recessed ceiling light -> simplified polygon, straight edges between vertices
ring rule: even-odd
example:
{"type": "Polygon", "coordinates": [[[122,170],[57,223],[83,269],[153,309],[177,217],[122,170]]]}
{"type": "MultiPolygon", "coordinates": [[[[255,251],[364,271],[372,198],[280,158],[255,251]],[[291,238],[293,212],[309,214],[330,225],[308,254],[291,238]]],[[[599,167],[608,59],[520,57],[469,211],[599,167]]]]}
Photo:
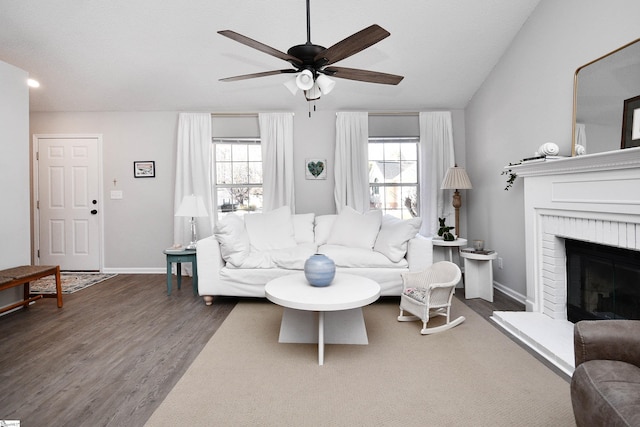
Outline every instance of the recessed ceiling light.
{"type": "Polygon", "coordinates": [[[29,78],[27,81],[28,86],[33,88],[37,88],[41,85],[40,84],[37,80],[29,78]]]}

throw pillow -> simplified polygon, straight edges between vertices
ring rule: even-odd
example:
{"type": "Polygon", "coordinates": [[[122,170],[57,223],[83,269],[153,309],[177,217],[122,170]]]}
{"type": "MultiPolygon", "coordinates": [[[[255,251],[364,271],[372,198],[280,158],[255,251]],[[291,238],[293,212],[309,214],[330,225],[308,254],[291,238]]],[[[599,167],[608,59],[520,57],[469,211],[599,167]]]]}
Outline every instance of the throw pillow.
{"type": "Polygon", "coordinates": [[[338,215],[332,214],[328,214],[326,215],[322,215],[316,216],[315,221],[315,244],[320,245],[326,244],[331,232],[334,222],[338,215]]]}
{"type": "Polygon", "coordinates": [[[251,249],[257,251],[295,247],[296,243],[294,236],[294,230],[290,209],[287,205],[282,207],[265,213],[255,214],[248,214],[244,216],[245,225],[249,238],[251,249]]]}
{"type": "Polygon", "coordinates": [[[307,214],[299,214],[293,215],[294,238],[298,244],[303,243],[314,243],[314,223],[315,213],[309,213],[307,214]]]}
{"type": "Polygon", "coordinates": [[[241,265],[250,252],[250,244],[248,234],[246,233],[244,221],[240,216],[233,214],[228,214],[215,224],[214,230],[214,234],[220,245],[222,258],[227,262],[237,267],[241,265]]]}
{"type": "Polygon", "coordinates": [[[352,208],[345,206],[335,220],[327,244],[339,245],[358,248],[372,249],[380,228],[382,219],[382,211],[378,210],[371,210],[363,214],[358,212],[352,208]]]}
{"type": "Polygon", "coordinates": [[[407,242],[417,234],[420,228],[422,221],[420,217],[412,218],[405,220],[400,219],[390,215],[385,215],[382,222],[381,228],[374,245],[374,250],[383,254],[389,258],[392,262],[399,262],[405,255],[407,251],[407,242]]]}

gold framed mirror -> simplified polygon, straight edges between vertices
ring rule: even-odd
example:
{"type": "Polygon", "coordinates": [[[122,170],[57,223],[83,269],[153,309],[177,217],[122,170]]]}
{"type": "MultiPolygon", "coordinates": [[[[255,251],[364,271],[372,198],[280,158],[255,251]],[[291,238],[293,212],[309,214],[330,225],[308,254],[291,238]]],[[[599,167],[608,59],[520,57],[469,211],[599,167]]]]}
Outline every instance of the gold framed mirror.
{"type": "MultiPolygon", "coordinates": [[[[574,94],[572,148],[572,156],[584,154],[591,154],[615,150],[625,147],[635,146],[625,142],[623,126],[629,127],[633,125],[633,121],[626,120],[623,125],[623,116],[628,116],[629,112],[625,110],[625,102],[640,96],[640,38],[629,43],[603,56],[580,67],[576,71],[574,77],[574,94]]],[[[637,115],[640,121],[640,111],[637,115]]]]}

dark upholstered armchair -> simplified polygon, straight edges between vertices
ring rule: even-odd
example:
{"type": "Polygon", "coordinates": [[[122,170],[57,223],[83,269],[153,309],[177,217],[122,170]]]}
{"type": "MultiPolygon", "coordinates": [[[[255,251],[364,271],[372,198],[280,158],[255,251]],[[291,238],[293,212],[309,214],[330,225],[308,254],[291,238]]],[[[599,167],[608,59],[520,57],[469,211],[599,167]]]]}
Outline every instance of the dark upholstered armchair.
{"type": "Polygon", "coordinates": [[[575,419],[578,426],[640,426],[640,321],[630,320],[600,320],[596,321],[581,321],[575,324],[574,330],[575,368],[571,383],[571,398],[575,419]]]}

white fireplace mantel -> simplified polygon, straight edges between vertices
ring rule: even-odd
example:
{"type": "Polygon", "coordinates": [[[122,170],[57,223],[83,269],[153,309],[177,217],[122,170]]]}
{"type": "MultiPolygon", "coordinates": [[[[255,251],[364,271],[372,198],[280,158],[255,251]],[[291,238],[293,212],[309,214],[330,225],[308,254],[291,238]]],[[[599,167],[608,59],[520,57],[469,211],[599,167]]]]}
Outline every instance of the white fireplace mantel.
{"type": "Polygon", "coordinates": [[[518,165],[509,166],[505,166],[504,170],[511,170],[521,177],[591,172],[602,170],[608,170],[631,169],[640,167],[640,147],[581,156],[561,158],[550,160],[525,162],[518,165]]]}
{"type": "Polygon", "coordinates": [[[566,320],[566,256],[563,241],[568,238],[635,250],[640,250],[640,147],[575,157],[550,160],[527,162],[520,165],[505,167],[524,179],[525,244],[526,266],[526,313],[495,312],[493,318],[498,323],[569,374],[573,371],[573,325],[566,320]]]}

